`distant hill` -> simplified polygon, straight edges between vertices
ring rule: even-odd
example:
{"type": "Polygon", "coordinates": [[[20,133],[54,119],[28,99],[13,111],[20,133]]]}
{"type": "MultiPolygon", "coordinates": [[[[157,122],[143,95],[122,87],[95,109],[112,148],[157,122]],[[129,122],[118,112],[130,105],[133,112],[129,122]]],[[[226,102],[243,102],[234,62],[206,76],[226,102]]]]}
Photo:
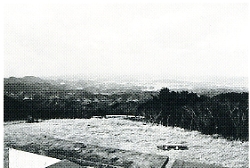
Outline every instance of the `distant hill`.
{"type": "Polygon", "coordinates": [[[57,90],[61,89],[57,86],[53,85],[47,81],[37,77],[31,76],[25,76],[27,77],[19,78],[12,77],[8,78],[4,78],[4,92],[6,93],[10,93],[27,92],[35,92],[47,90],[57,90]]]}
{"type": "Polygon", "coordinates": [[[106,94],[123,93],[124,92],[129,93],[147,91],[158,91],[164,87],[168,87],[171,91],[184,91],[193,92],[202,95],[213,96],[217,95],[221,93],[234,92],[240,93],[241,92],[248,92],[247,84],[248,82],[247,78],[218,78],[202,79],[204,78],[196,79],[189,78],[187,79],[167,79],[167,77],[164,79],[152,79],[148,78],[143,80],[139,78],[137,79],[131,78],[130,80],[128,77],[124,78],[105,78],[103,77],[99,79],[95,78],[81,77],[68,78],[58,77],[42,78],[31,76],[26,76],[22,78],[9,77],[11,78],[4,78],[4,88],[5,92],[26,92],[39,91],[72,90],[83,90],[87,92],[96,93],[106,93],[106,94]]]}
{"type": "Polygon", "coordinates": [[[22,83],[20,82],[27,83],[45,83],[46,81],[38,77],[30,76],[26,76],[22,78],[11,77],[9,78],[4,78],[4,82],[7,83],[22,83]]]}

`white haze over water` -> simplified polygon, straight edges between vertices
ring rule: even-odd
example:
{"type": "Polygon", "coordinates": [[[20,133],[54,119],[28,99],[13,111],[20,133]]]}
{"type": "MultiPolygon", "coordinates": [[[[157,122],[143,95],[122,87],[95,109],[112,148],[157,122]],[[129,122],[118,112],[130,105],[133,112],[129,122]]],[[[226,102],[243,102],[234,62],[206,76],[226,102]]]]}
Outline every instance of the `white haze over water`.
{"type": "Polygon", "coordinates": [[[159,4],[155,3],[121,4],[91,4],[9,4],[4,6],[4,77],[14,76],[21,77],[28,75],[43,77],[53,76],[78,75],[99,77],[122,78],[126,76],[148,80],[153,77],[159,79],[166,78],[194,81],[200,80],[205,81],[225,81],[229,79],[233,82],[243,83],[248,75],[248,44],[246,35],[248,31],[248,5],[239,3],[229,4],[224,3],[218,4],[175,4],[165,3],[159,4]]]}

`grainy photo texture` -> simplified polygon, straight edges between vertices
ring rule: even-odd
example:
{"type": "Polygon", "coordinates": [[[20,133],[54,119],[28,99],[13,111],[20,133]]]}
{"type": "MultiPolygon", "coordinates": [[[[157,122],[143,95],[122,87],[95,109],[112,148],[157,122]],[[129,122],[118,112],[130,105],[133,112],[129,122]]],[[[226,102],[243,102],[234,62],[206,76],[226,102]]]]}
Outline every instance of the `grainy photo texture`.
{"type": "Polygon", "coordinates": [[[133,3],[31,4],[11,4],[4,5],[4,154],[4,168],[57,168],[61,167],[82,168],[154,168],[201,167],[205,168],[218,167],[248,167],[249,138],[248,73],[247,59],[248,55],[247,29],[248,19],[248,4],[240,3],[228,4],[194,3],[133,3]]]}

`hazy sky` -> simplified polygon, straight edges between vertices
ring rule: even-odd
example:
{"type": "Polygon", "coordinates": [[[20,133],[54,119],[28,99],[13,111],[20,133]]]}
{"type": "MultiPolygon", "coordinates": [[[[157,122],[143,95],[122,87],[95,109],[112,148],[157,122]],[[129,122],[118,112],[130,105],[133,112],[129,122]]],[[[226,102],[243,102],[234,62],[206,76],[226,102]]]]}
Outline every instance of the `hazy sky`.
{"type": "Polygon", "coordinates": [[[4,77],[15,76],[21,77],[26,75],[45,76],[80,74],[94,74],[103,75],[108,74],[135,75],[145,75],[149,74],[156,75],[185,76],[248,76],[248,40],[246,34],[248,34],[248,8],[246,4],[179,4],[141,4],[66,4],[44,5],[46,4],[21,5],[11,4],[5,6],[4,17],[4,77]]]}

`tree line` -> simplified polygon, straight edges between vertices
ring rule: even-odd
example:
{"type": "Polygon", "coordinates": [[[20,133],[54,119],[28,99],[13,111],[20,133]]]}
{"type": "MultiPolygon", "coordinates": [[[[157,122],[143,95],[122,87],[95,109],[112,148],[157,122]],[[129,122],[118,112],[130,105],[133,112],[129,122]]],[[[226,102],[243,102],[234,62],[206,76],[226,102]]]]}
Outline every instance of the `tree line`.
{"type": "Polygon", "coordinates": [[[83,105],[82,103],[73,98],[65,99],[47,99],[25,100],[19,100],[4,95],[4,121],[15,120],[25,120],[29,116],[42,119],[63,118],[91,118],[92,116],[99,115],[104,116],[108,114],[140,115],[145,117],[147,121],[154,123],[161,124],[165,126],[181,127],[190,130],[196,130],[206,134],[217,134],[227,138],[244,140],[248,140],[248,93],[235,93],[233,92],[220,94],[213,97],[209,97],[190,92],[184,91],[180,92],[170,91],[167,87],[160,90],[159,95],[152,95],[152,98],[141,102],[114,102],[111,104],[103,102],[98,102],[83,105]]]}
{"type": "Polygon", "coordinates": [[[248,93],[224,93],[213,97],[199,96],[194,93],[189,93],[185,91],[181,92],[170,91],[168,88],[163,88],[159,93],[159,95],[154,97],[150,100],[145,103],[139,105],[138,110],[138,114],[144,116],[151,122],[155,123],[159,123],[165,126],[174,126],[180,127],[191,130],[197,130],[205,134],[217,134],[227,138],[235,139],[248,140],[248,93]]]}

